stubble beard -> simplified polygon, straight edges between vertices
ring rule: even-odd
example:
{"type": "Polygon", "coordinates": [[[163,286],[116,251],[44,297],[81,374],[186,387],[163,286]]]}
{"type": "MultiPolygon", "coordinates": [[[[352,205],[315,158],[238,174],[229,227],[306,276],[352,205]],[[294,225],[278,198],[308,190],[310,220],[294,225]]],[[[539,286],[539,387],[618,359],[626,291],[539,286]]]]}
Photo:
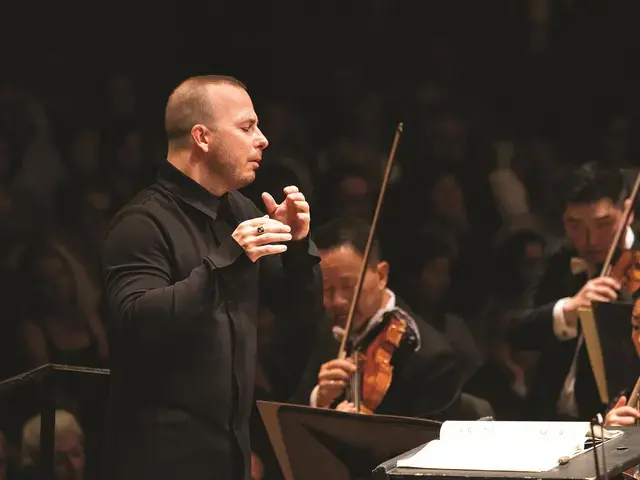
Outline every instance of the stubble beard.
{"type": "Polygon", "coordinates": [[[214,152],[208,162],[213,176],[219,178],[226,186],[230,190],[235,190],[240,189],[250,184],[255,180],[256,176],[254,171],[248,171],[248,166],[246,161],[242,158],[238,156],[234,156],[222,146],[214,152]]]}

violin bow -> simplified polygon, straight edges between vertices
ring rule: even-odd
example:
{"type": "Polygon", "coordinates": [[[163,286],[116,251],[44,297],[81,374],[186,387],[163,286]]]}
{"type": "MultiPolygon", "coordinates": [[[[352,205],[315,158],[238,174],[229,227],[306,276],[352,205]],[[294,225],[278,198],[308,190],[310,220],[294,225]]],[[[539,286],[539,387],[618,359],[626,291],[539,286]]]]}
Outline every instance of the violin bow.
{"type": "Polygon", "coordinates": [[[353,319],[358,301],[361,293],[364,279],[376,228],[380,213],[386,189],[388,185],[397,148],[403,129],[403,123],[399,122],[397,126],[390,153],[387,163],[379,195],[370,228],[357,283],[346,322],[344,334],[341,341],[338,356],[339,359],[345,359],[347,342],[351,334],[353,326],[353,319]]]}
{"type": "Polygon", "coordinates": [[[617,230],[612,243],[610,247],[605,261],[600,276],[608,276],[611,271],[611,265],[614,253],[619,244],[623,232],[626,231],[627,226],[640,186],[640,173],[638,173],[630,196],[628,204],[625,208],[623,216],[623,220],[617,230]]]}

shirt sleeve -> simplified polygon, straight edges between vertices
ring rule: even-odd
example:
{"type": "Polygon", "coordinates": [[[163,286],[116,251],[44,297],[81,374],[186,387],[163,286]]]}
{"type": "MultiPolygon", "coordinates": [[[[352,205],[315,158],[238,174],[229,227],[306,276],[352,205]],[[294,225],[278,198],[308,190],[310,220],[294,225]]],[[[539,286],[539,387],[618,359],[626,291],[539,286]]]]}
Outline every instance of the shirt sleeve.
{"type": "Polygon", "coordinates": [[[317,384],[312,391],[310,395],[309,404],[312,407],[317,407],[317,399],[319,387],[317,384]]]}
{"type": "Polygon", "coordinates": [[[106,237],[103,246],[103,272],[106,301],[110,319],[117,328],[128,330],[138,338],[143,345],[156,344],[170,338],[175,329],[184,328],[186,323],[202,318],[203,314],[209,311],[217,277],[216,272],[232,264],[239,254],[230,244],[227,255],[218,255],[214,258],[207,257],[182,280],[173,282],[171,272],[171,256],[167,240],[159,222],[145,210],[137,209],[124,212],[115,220],[106,237]]]}
{"type": "Polygon", "coordinates": [[[556,302],[553,309],[553,331],[557,338],[562,341],[569,340],[577,337],[578,333],[577,325],[570,326],[567,322],[565,315],[563,311],[563,307],[568,298],[563,298],[556,302]]]}

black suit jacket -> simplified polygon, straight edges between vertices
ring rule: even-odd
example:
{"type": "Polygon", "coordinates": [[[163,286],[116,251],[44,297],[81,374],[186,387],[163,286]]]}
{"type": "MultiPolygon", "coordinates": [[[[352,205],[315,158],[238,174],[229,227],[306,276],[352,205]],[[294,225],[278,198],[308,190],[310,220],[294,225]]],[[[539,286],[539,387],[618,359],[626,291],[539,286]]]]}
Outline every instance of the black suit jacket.
{"type": "Polygon", "coordinates": [[[103,263],[111,345],[111,394],[109,410],[106,466],[109,480],[172,479],[209,480],[213,478],[238,479],[249,478],[249,419],[252,407],[259,297],[264,299],[281,320],[290,319],[290,330],[314,328],[322,307],[321,273],[316,247],[309,239],[289,243],[289,249],[284,255],[263,257],[256,263],[251,262],[230,235],[237,223],[264,215],[239,192],[229,192],[226,205],[168,164],[160,173],[158,182],[143,192],[114,218],[104,242],[103,263]]]}
{"type": "MultiPolygon", "coordinates": [[[[462,386],[462,378],[461,369],[455,353],[443,335],[425,321],[413,314],[402,300],[396,296],[397,305],[414,319],[420,336],[421,346],[417,352],[405,350],[402,356],[394,356],[392,362],[394,366],[392,381],[385,398],[374,413],[425,418],[439,418],[458,402],[462,386]]],[[[319,325],[316,348],[307,367],[304,377],[292,401],[296,403],[308,405],[311,393],[317,382],[317,375],[322,364],[337,357],[339,345],[332,333],[332,324],[328,318],[319,325]]]]}
{"type": "MultiPolygon", "coordinates": [[[[576,339],[561,341],[555,335],[553,329],[553,308],[559,299],[575,295],[588,280],[587,273],[575,275],[571,272],[571,258],[577,255],[575,249],[565,244],[559,251],[550,257],[545,272],[532,292],[533,298],[533,308],[524,310],[515,315],[509,326],[509,338],[518,349],[541,351],[528,402],[530,417],[535,420],[558,420],[557,403],[563,388],[565,379],[570,369],[580,333],[576,339]]],[[[579,419],[586,421],[605,409],[600,401],[595,380],[590,364],[586,347],[583,343],[579,353],[576,372],[575,395],[579,413],[579,419]]],[[[634,248],[640,246],[636,237],[634,248]]]]}

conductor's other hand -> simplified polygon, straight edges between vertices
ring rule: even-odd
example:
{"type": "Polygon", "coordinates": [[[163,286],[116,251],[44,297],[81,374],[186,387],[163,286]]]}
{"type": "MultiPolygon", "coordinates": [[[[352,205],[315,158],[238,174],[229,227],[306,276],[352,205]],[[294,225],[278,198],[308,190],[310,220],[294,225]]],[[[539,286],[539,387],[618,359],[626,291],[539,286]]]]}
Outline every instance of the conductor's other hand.
{"type": "Polygon", "coordinates": [[[602,276],[589,280],[575,296],[567,300],[563,306],[564,313],[577,313],[580,308],[589,308],[594,301],[601,302],[605,302],[614,301],[618,296],[618,291],[621,287],[620,283],[611,277],[602,276]]]}
{"type": "Polygon", "coordinates": [[[304,238],[308,235],[310,227],[310,207],[304,196],[296,186],[288,186],[283,189],[286,198],[282,203],[277,204],[272,196],[266,192],[262,193],[262,198],[270,218],[277,220],[291,227],[291,232],[293,240],[299,240],[304,238]]]}
{"type": "Polygon", "coordinates": [[[334,359],[323,364],[320,369],[318,376],[318,392],[316,402],[317,406],[323,408],[329,407],[344,391],[347,385],[350,384],[351,376],[356,370],[354,363],[351,359],[341,360],[343,359],[334,359]]]}
{"type": "Polygon", "coordinates": [[[640,411],[627,405],[627,400],[625,396],[622,396],[617,402],[615,406],[606,414],[605,421],[605,427],[616,426],[629,426],[634,425],[636,421],[640,418],[640,411]]]}
{"type": "Polygon", "coordinates": [[[275,243],[288,241],[292,240],[291,227],[273,219],[266,215],[263,217],[247,220],[239,224],[232,235],[233,239],[243,248],[246,254],[252,262],[255,262],[261,257],[268,255],[279,254],[284,252],[288,249],[286,245],[276,245],[275,243]]]}

